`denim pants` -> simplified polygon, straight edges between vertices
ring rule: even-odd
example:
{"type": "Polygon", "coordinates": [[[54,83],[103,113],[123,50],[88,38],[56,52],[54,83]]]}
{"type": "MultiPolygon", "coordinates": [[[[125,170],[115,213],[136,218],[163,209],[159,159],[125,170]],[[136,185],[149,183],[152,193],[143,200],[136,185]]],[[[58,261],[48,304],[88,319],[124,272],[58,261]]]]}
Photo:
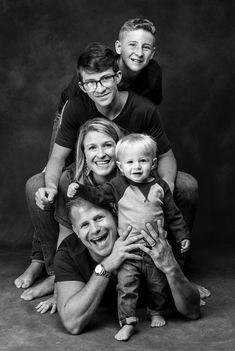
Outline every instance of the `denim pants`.
{"type": "Polygon", "coordinates": [[[139,250],[137,254],[142,256],[143,260],[142,261],[136,260],[127,260],[123,263],[118,272],[118,282],[117,286],[118,296],[118,314],[120,327],[126,324],[131,324],[135,325],[138,321],[136,313],[137,302],[139,296],[140,278],[143,274],[147,283],[148,297],[147,310],[149,315],[160,315],[164,312],[167,298],[168,286],[167,281],[165,276],[154,264],[151,257],[139,250]]]}
{"type": "Polygon", "coordinates": [[[44,262],[46,270],[48,275],[54,275],[54,265],[53,265],[57,242],[58,237],[59,229],[58,223],[54,220],[54,205],[52,205],[50,209],[45,210],[41,210],[36,204],[35,199],[35,192],[41,187],[45,187],[45,177],[44,173],[40,173],[35,175],[28,180],[26,184],[26,198],[29,211],[34,230],[32,243],[32,247],[31,258],[32,262],[44,262]]]}

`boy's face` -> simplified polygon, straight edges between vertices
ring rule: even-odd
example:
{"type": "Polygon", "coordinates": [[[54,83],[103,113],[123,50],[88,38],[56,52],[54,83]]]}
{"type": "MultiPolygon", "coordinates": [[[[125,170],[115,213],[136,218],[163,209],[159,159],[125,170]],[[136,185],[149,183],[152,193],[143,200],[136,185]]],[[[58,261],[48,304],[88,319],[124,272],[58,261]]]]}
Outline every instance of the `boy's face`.
{"type": "Polygon", "coordinates": [[[81,71],[82,83],[95,83],[96,87],[94,90],[88,92],[84,90],[81,84],[81,89],[94,101],[96,105],[103,107],[107,107],[111,105],[114,101],[118,90],[117,85],[121,79],[121,71],[118,71],[115,75],[113,68],[110,68],[105,71],[99,73],[93,72],[88,72],[84,70],[81,71]]]}
{"type": "Polygon", "coordinates": [[[119,40],[116,41],[115,46],[116,52],[120,55],[123,62],[130,70],[134,72],[138,72],[148,65],[149,62],[153,57],[155,51],[154,40],[154,36],[149,32],[145,30],[141,29],[137,29],[129,32],[123,32],[119,40]]]}
{"type": "Polygon", "coordinates": [[[155,160],[146,153],[141,146],[136,146],[136,145],[132,147],[127,147],[124,152],[120,155],[120,158],[117,164],[122,173],[129,179],[137,183],[147,182],[150,172],[154,167],[155,160]]]}

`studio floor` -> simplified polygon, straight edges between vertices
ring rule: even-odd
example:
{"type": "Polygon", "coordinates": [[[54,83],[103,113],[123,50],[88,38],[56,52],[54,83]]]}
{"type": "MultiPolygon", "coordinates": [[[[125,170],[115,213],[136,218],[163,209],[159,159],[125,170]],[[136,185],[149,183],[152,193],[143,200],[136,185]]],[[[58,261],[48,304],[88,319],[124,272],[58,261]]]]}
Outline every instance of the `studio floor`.
{"type": "Polygon", "coordinates": [[[28,257],[30,253],[30,249],[9,250],[5,248],[0,251],[0,267],[1,272],[0,289],[1,293],[0,298],[1,311],[0,316],[0,350],[10,350],[25,351],[30,350],[39,351],[64,350],[73,351],[126,350],[183,351],[215,351],[219,350],[230,351],[235,351],[235,258],[232,246],[218,245],[209,249],[206,244],[202,249],[194,249],[193,258],[191,264],[190,276],[192,280],[205,286],[211,291],[211,296],[207,301],[206,306],[202,308],[202,315],[200,319],[195,321],[188,321],[178,316],[168,318],[166,327],[156,329],[149,328],[149,323],[146,319],[144,310],[139,310],[140,320],[137,331],[128,343],[118,342],[114,339],[114,335],[118,329],[116,314],[103,309],[99,309],[90,328],[84,334],[76,336],[69,335],[62,326],[57,313],[53,315],[48,313],[43,315],[36,312],[35,307],[43,298],[27,302],[20,299],[21,289],[17,290],[13,283],[14,279],[23,271],[28,263],[28,257]]]}

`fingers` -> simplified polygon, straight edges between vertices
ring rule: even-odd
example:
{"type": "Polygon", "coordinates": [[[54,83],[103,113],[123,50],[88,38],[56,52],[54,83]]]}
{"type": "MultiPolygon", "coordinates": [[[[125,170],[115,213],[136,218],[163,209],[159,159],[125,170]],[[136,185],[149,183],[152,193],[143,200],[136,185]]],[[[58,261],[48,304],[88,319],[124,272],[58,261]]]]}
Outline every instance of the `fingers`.
{"type": "Polygon", "coordinates": [[[132,229],[133,228],[129,225],[126,230],[122,233],[119,233],[121,241],[122,240],[126,240],[132,229]]]}

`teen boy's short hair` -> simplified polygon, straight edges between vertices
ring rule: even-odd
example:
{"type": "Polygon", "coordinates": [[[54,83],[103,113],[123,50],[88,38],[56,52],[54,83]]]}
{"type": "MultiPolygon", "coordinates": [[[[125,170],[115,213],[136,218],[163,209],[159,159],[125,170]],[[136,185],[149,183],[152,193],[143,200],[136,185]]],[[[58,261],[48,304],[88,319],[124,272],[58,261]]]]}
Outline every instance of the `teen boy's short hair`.
{"type": "Polygon", "coordinates": [[[151,136],[145,134],[137,133],[133,133],[128,135],[127,135],[120,139],[117,144],[116,147],[115,152],[117,161],[120,161],[121,155],[125,152],[126,148],[130,147],[132,148],[134,154],[135,147],[136,145],[141,146],[144,152],[145,152],[153,158],[157,157],[156,156],[157,148],[157,143],[153,140],[151,136]]]}
{"type": "Polygon", "coordinates": [[[83,53],[79,57],[77,63],[77,73],[79,80],[82,80],[81,71],[84,70],[90,73],[100,73],[107,70],[113,68],[115,74],[119,69],[116,59],[115,54],[110,48],[103,44],[98,42],[93,42],[88,45],[85,49],[83,53]]]}
{"type": "Polygon", "coordinates": [[[149,32],[154,36],[156,31],[156,29],[153,23],[147,19],[137,18],[133,18],[135,19],[131,19],[125,22],[122,26],[119,33],[119,40],[120,40],[123,33],[126,32],[135,30],[142,29],[149,32]]]}

